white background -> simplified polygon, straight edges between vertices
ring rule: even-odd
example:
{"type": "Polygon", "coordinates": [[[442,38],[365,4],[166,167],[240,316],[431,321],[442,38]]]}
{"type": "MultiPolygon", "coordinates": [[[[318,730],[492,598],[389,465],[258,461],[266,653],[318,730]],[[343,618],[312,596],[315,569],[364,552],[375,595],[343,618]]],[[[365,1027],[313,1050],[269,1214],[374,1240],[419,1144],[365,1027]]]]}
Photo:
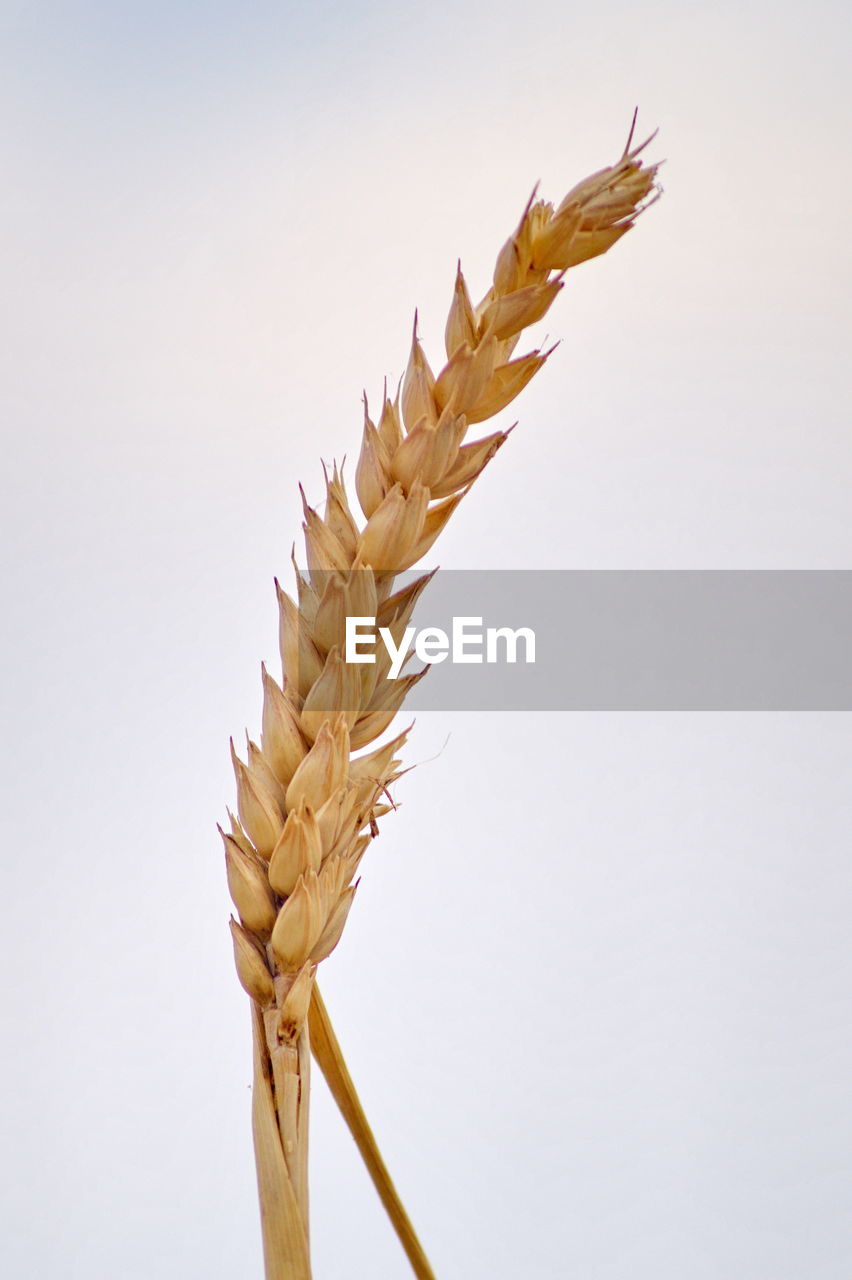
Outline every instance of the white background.
{"type": "MultiPolygon", "coordinates": [[[[261,658],[275,663],[274,573],[284,577],[300,521],[296,482],[320,499],[320,458],[357,456],[363,387],[373,401],[404,369],[414,305],[435,365],[458,256],[477,296],[536,179],[552,199],[620,152],[635,102],[664,167],[665,197],[611,254],[572,273],[546,328],[562,345],[515,407],[520,426],[457,515],[431,561],[456,568],[849,568],[848,301],[848,13],[839,3],[520,5],[499,0],[403,5],[7,3],[0,5],[2,186],[3,665],[4,901],[0,1083],[0,1269],[11,1278],[211,1280],[262,1275],[249,1123],[249,1011],[232,971],[224,871],[215,824],[234,797],[226,741],[259,724],[261,658]]],[[[346,936],[320,978],[363,1101],[441,1280],[842,1280],[850,1274],[849,715],[508,715],[424,714],[413,732],[396,813],[371,851],[346,936]]],[[[409,1271],[321,1083],[317,1083],[311,1148],[316,1280],[402,1280],[409,1271]]]]}

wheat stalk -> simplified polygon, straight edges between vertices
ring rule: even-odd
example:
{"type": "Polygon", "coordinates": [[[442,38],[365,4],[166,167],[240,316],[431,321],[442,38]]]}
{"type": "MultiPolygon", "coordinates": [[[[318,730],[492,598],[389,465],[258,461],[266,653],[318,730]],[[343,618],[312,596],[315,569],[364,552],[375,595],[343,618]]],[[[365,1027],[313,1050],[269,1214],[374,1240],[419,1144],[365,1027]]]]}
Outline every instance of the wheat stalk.
{"type": "Polygon", "coordinates": [[[425,1252],[388,1171],[354,1086],[318,986],[315,984],[309,1012],[309,1029],[311,1049],[355,1142],[385,1210],[418,1280],[436,1280],[425,1252]]]}
{"type": "MultiPolygon", "coordinates": [[[[236,778],[238,816],[223,833],[229,889],[239,917],[231,921],[237,975],[252,1000],[254,1059],[253,1123],[267,1280],[310,1280],[307,1156],[310,1052],[309,1009],[327,1075],[337,1073],[337,1101],[356,1098],[314,984],[316,968],[340,940],[357,886],[352,883],[381,816],[389,809],[388,789],[400,772],[399,753],[408,731],[365,753],[358,753],[386,732],[419,674],[388,681],[389,656],[378,651],[374,665],[353,665],[344,660],[345,618],[360,615],[390,629],[398,646],[428,574],[395,593],[394,577],[423,559],[463,497],[508,436],[503,430],[465,444],[467,430],[507,407],[552,353],[538,349],[513,359],[521,331],[545,316],[571,268],[610,249],[654,198],[656,165],[643,166],[631,132],[621,159],[575,186],[556,208],[532,196],[497,259],[492,287],[475,307],[459,266],[445,332],[447,362],[436,376],[423,353],[415,324],[407,370],[394,402],[386,394],[376,423],[371,419],[365,397],[363,437],[354,483],[365,523],[355,520],[338,466],[325,473],[326,505],[322,516],[303,499],[307,573],[296,570],[296,600],[277,584],[284,683],[280,686],[264,668],[261,745],[248,741],[245,761],[230,746],[236,778]]],[[[388,1178],[383,1197],[418,1276],[431,1277],[431,1271],[388,1178]]],[[[352,1104],[347,1117],[379,1186],[375,1145],[363,1114],[352,1104]]]]}

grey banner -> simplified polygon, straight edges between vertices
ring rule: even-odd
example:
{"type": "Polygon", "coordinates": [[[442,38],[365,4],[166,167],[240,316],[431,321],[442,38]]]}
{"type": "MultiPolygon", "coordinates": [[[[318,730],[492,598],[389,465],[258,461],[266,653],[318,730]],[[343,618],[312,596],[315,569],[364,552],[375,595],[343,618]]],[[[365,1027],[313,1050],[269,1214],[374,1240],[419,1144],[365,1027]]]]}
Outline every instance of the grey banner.
{"type": "MultiPolygon", "coordinates": [[[[480,619],[466,624],[466,654],[483,656],[481,662],[452,661],[452,652],[407,694],[407,709],[606,710],[852,710],[852,571],[531,571],[438,571],[418,602],[410,623],[416,630],[439,628],[452,638],[454,619],[480,619]],[[488,628],[530,629],[534,634],[535,662],[526,661],[529,646],[519,638],[515,663],[505,661],[505,641],[496,641],[496,661],[486,662],[488,628]]],[[[402,670],[407,674],[423,666],[413,655],[402,670]]],[[[397,580],[397,586],[414,579],[411,573],[397,580]]],[[[377,652],[365,642],[363,653],[377,652]]],[[[441,646],[433,635],[432,651],[441,646]]]]}

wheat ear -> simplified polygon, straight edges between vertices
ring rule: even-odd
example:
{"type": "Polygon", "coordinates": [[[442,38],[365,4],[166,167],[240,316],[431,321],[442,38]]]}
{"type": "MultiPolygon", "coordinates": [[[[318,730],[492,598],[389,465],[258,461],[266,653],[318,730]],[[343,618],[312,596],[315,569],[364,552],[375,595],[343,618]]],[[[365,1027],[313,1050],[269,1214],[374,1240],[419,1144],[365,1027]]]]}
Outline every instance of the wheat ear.
{"type": "Polygon", "coordinates": [[[354,615],[373,618],[400,640],[428,575],[395,593],[393,579],[425,556],[463,497],[508,436],[504,430],[465,444],[467,429],[506,408],[551,354],[538,349],[512,359],[520,333],[547,313],[569,269],[606,251],[629,230],[655,190],[656,165],[644,166],[630,137],[620,160],[576,185],[556,208],[532,197],[497,259],[491,288],[475,307],[459,267],[445,332],[447,363],[436,375],[429,366],[415,327],[407,369],[397,399],[384,398],[377,423],[370,418],[365,398],[362,446],[354,481],[365,524],[355,521],[338,467],[325,474],[326,502],[322,517],[303,497],[307,574],[298,571],[296,601],[278,586],[282,686],[264,669],[261,745],[249,740],[244,761],[230,745],[236,778],[238,815],[223,836],[230,893],[240,918],[230,921],[238,977],[252,1000],[254,1056],[253,1122],[267,1280],[310,1280],[307,1161],[310,1050],[308,1018],[317,966],[337,945],[354,897],[354,875],[388,805],[388,788],[399,775],[399,753],[408,731],[365,754],[353,755],[385,733],[417,676],[386,680],[389,659],[360,667],[344,661],[345,618],[354,615]]]}

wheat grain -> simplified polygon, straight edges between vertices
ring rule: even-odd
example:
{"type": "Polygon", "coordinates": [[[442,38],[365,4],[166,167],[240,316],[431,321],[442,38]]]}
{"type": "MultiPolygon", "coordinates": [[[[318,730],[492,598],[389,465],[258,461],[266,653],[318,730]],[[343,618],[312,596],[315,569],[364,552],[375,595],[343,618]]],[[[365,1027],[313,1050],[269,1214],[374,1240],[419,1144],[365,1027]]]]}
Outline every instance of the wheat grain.
{"type": "MultiPolygon", "coordinates": [[[[398,645],[428,574],[394,595],[394,576],[420,562],[508,434],[505,430],[465,444],[467,429],[505,408],[546,362],[551,351],[537,350],[512,358],[521,330],[541,319],[561,290],[565,271],[606,251],[626,233],[654,196],[656,167],[638,159],[646,143],[630,150],[631,137],[620,160],[576,185],[556,208],[532,197],[497,259],[491,288],[475,307],[459,266],[445,332],[447,364],[435,375],[418,338],[416,315],[408,365],[396,400],[385,395],[376,423],[366,403],[355,487],[365,523],[356,521],[338,467],[325,472],[326,503],[323,517],[303,499],[307,572],[296,570],[297,596],[294,600],[277,583],[284,682],[280,687],[264,668],[261,745],[248,741],[245,761],[231,748],[236,780],[238,817],[232,816],[224,840],[229,889],[240,919],[231,923],[238,977],[252,1000],[255,1073],[253,1117],[267,1280],[310,1280],[307,1151],[310,1050],[308,1024],[316,967],[338,945],[355,893],[354,876],[387,805],[388,789],[398,776],[406,732],[367,754],[352,756],[387,730],[417,675],[387,681],[388,658],[367,666],[343,661],[346,616],[370,617],[390,629],[398,645]]],[[[419,1277],[433,1275],[388,1179],[382,1195],[419,1277]]],[[[345,1067],[317,994],[312,1011],[327,1074],[345,1067]]],[[[376,1151],[348,1078],[339,1072],[337,1096],[350,1098],[348,1120],[364,1151],[376,1151]]],[[[377,1186],[385,1178],[371,1155],[377,1186]]]]}

